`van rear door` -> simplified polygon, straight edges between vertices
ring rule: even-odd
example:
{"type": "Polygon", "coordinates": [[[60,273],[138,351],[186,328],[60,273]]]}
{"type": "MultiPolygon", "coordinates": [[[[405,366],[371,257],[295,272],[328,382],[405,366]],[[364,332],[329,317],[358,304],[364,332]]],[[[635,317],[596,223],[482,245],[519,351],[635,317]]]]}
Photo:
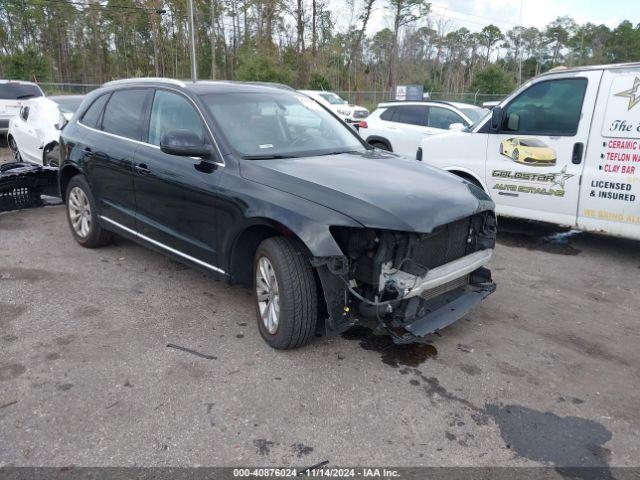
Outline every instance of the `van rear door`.
{"type": "Polygon", "coordinates": [[[587,153],[580,196],[578,215],[578,227],[585,230],[602,231],[611,234],[640,239],[640,68],[606,70],[603,75],[598,101],[598,106],[593,118],[591,136],[587,153]]]}
{"type": "Polygon", "coordinates": [[[486,180],[489,191],[496,204],[496,209],[499,214],[569,225],[575,225],[580,186],[580,179],[584,165],[583,157],[586,150],[589,131],[602,72],[602,70],[545,75],[519,92],[503,106],[504,120],[498,131],[490,132],[487,144],[486,180]]]}

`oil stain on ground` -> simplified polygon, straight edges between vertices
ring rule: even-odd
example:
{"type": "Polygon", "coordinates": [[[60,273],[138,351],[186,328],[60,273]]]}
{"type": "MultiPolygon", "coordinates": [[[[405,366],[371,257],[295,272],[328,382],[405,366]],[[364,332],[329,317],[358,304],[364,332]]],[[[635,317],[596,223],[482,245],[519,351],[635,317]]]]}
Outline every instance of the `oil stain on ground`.
{"type": "Polygon", "coordinates": [[[407,344],[401,345],[395,344],[389,335],[377,335],[371,329],[361,326],[356,326],[343,333],[342,337],[348,340],[355,340],[360,342],[360,345],[363,349],[377,352],[381,354],[381,358],[384,363],[395,368],[401,366],[417,367],[428,359],[437,355],[437,349],[432,344],[418,343],[407,344]]]}
{"type": "Polygon", "coordinates": [[[558,472],[567,478],[590,479],[613,479],[609,467],[610,451],[602,445],[612,439],[612,433],[598,422],[573,416],[561,417],[550,412],[542,412],[518,405],[505,405],[487,404],[484,410],[496,423],[500,429],[501,435],[507,446],[519,456],[535,461],[553,464],[558,472]]]}

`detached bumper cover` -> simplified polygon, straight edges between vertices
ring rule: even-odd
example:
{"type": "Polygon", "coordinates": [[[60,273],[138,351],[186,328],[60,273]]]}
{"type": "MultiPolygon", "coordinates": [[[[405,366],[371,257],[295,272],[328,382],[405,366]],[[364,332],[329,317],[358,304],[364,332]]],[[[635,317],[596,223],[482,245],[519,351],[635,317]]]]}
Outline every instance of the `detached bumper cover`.
{"type": "Polygon", "coordinates": [[[450,294],[458,296],[454,299],[443,303],[427,314],[420,317],[408,324],[403,327],[416,337],[421,337],[442,329],[455,322],[461,318],[488,296],[496,290],[496,285],[492,282],[489,282],[476,285],[472,284],[450,294]]]}

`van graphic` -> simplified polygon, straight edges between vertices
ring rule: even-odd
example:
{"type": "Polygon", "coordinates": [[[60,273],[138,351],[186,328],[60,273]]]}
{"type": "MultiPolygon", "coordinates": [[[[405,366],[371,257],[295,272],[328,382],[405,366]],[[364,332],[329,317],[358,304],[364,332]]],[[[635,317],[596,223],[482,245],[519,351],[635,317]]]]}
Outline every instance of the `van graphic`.
{"type": "Polygon", "coordinates": [[[510,138],[500,142],[500,154],[509,158],[519,164],[535,166],[555,166],[557,158],[555,150],[549,147],[539,139],[531,138],[510,138]]]}

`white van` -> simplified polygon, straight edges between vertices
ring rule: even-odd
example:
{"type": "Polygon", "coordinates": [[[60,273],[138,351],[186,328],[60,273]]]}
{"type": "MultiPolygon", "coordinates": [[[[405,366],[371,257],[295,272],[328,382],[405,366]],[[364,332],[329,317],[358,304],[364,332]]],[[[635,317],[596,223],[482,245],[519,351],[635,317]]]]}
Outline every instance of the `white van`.
{"type": "Polygon", "coordinates": [[[492,112],[468,131],[453,132],[424,139],[417,153],[417,158],[463,177],[482,187],[495,201],[497,214],[571,226],[580,229],[636,239],[640,239],[640,63],[566,69],[547,73],[532,79],[494,108],[492,112]]]}

